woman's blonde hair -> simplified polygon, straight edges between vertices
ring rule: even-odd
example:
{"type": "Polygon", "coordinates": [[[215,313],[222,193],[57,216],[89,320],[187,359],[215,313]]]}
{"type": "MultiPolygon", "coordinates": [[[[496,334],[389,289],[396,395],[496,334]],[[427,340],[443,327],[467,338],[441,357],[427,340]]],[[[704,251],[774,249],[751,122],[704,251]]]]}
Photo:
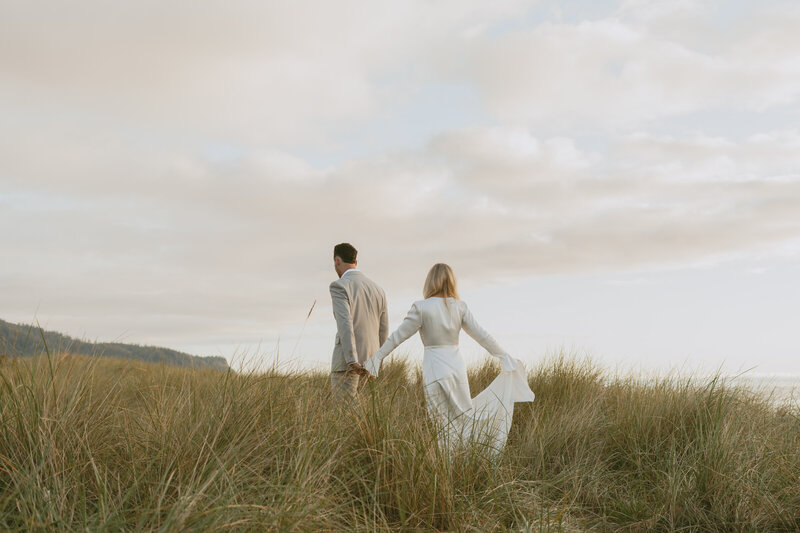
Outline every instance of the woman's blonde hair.
{"type": "Polygon", "coordinates": [[[449,265],[442,263],[436,263],[430,270],[426,278],[423,290],[423,295],[425,299],[436,296],[445,298],[450,297],[459,299],[457,290],[456,279],[453,270],[449,265]]]}

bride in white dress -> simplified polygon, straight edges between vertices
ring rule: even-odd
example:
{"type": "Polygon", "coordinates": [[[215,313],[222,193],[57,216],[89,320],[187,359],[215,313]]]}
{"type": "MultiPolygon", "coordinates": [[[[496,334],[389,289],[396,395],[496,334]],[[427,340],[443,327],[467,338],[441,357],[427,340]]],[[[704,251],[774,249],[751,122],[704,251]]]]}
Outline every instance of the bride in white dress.
{"type": "Polygon", "coordinates": [[[469,439],[485,442],[498,452],[505,444],[512,419],[514,403],[534,401],[534,394],[529,387],[525,369],[520,360],[511,358],[483,328],[476,322],[466,304],[458,299],[455,276],[450,266],[439,262],[431,268],[426,279],[423,292],[425,299],[415,302],[401,324],[364,366],[373,376],[377,376],[381,361],[399,345],[418,331],[425,347],[423,363],[423,380],[428,411],[440,429],[440,442],[450,448],[469,439]],[[492,355],[500,359],[502,371],[492,383],[475,397],[471,399],[465,363],[458,349],[459,333],[462,328],[492,355]]]}

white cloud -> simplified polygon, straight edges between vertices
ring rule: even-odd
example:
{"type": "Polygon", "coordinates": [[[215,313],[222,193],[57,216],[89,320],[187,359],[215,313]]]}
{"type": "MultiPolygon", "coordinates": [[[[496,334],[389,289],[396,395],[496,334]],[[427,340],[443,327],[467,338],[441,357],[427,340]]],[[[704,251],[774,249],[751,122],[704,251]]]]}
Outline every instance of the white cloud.
{"type": "Polygon", "coordinates": [[[617,142],[615,154],[623,167],[637,168],[667,180],[689,182],[699,179],[726,182],[753,180],[800,180],[800,133],[795,129],[754,134],[742,142],[735,142],[729,139],[696,134],[685,138],[670,136],[658,136],[641,132],[623,137],[617,142]]]}
{"type": "Polygon", "coordinates": [[[313,300],[326,300],[333,244],[349,239],[360,248],[362,260],[396,293],[416,292],[429,264],[442,260],[452,263],[466,283],[557,273],[621,272],[640,268],[711,261],[737,254],[769,253],[800,237],[800,135],[795,128],[745,129],[744,137],[670,127],[659,120],[716,109],[757,110],[783,107],[795,114],[800,85],[795,11],[763,10],[742,31],[701,39],[709,20],[675,30],[690,17],[709,17],[703,4],[632,2],[594,21],[525,23],[526,3],[455,2],[296,4],[228,3],[224,4],[93,3],[81,10],[54,4],[48,14],[27,3],[14,6],[0,24],[0,219],[9,260],[0,265],[0,316],[27,315],[41,302],[48,314],[105,324],[114,333],[127,323],[151,340],[169,332],[183,339],[252,337],[302,317],[313,300]],[[396,126],[388,118],[431,83],[458,83],[477,92],[484,122],[440,128],[411,147],[338,154],[337,163],[316,165],[311,155],[320,147],[339,146],[340,136],[396,126]]]}
{"type": "Polygon", "coordinates": [[[170,3],[148,1],[132,3],[83,2],[81,8],[51,3],[46,11],[33,4],[18,4],[5,10],[0,25],[0,82],[5,98],[16,106],[47,111],[49,117],[65,108],[80,108],[102,120],[110,115],[129,128],[158,128],[167,135],[206,136],[252,142],[310,143],[323,141],[335,124],[364,121],[375,114],[403,83],[387,88],[381,79],[417,78],[428,69],[421,60],[435,50],[448,48],[447,41],[462,28],[515,14],[524,2],[444,2],[368,3],[350,1],[333,3],[241,2],[214,2],[170,3]]]}
{"type": "Polygon", "coordinates": [[[739,109],[759,111],[795,103],[800,95],[800,40],[788,28],[787,19],[799,23],[800,15],[796,10],[775,14],[779,29],[765,23],[725,37],[725,45],[707,51],[694,46],[695,34],[708,28],[683,27],[683,34],[676,35],[657,26],[612,17],[575,23],[544,23],[504,34],[493,40],[480,41],[472,51],[468,76],[479,85],[491,110],[502,120],[514,122],[524,121],[542,127],[561,129],[589,126],[593,129],[616,129],[644,124],[660,118],[712,109],[739,109]]]}
{"type": "MultiPolygon", "coordinates": [[[[35,285],[41,297],[61,303],[86,301],[86,309],[108,307],[109,301],[128,302],[131,310],[159,309],[166,313],[248,317],[255,314],[275,323],[294,316],[313,299],[323,296],[330,273],[330,246],[350,239],[362,249],[363,257],[396,288],[412,287],[430,263],[444,259],[457,265],[466,280],[555,273],[636,269],[648,265],[677,264],[762,249],[800,236],[800,177],[786,178],[797,165],[797,132],[772,132],[741,142],[700,137],[681,139],[639,135],[622,138],[615,152],[606,155],[583,151],[571,138],[539,139],[525,130],[494,128],[455,131],[437,138],[421,151],[353,161],[321,173],[294,156],[273,151],[243,158],[235,164],[209,161],[190,154],[136,152],[147,164],[118,174],[112,187],[104,181],[115,159],[101,165],[103,146],[95,156],[50,161],[65,176],[79,176],[85,185],[71,192],[69,180],[50,183],[40,177],[39,187],[66,201],[36,214],[36,224],[24,225],[37,203],[46,200],[35,180],[28,198],[10,197],[3,212],[3,227],[19,227],[8,244],[29,266],[15,273],[4,297],[8,305],[24,305],[35,285]],[[730,169],[744,168],[747,180],[738,172],[721,173],[714,161],[728,157],[730,169]],[[158,178],[139,177],[146,171],[158,178]]],[[[20,179],[14,186],[25,191],[29,182],[20,179]]]]}

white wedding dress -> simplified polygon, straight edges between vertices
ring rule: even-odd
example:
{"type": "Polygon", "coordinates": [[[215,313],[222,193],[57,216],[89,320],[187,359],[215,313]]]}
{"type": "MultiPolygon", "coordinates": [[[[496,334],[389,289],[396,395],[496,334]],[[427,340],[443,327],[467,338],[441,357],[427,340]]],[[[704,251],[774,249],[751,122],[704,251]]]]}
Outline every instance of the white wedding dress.
{"type": "Polygon", "coordinates": [[[450,448],[469,439],[484,442],[498,452],[505,444],[512,419],[515,402],[534,401],[534,394],[528,385],[526,371],[521,361],[511,358],[475,320],[464,302],[451,298],[432,297],[414,303],[403,322],[388,338],[375,355],[366,361],[365,367],[372,375],[377,376],[381,361],[399,345],[418,331],[425,347],[423,363],[423,379],[428,410],[440,429],[440,442],[450,448]],[[458,349],[459,333],[462,328],[491,354],[501,360],[502,370],[489,386],[471,399],[465,363],[458,349]]]}

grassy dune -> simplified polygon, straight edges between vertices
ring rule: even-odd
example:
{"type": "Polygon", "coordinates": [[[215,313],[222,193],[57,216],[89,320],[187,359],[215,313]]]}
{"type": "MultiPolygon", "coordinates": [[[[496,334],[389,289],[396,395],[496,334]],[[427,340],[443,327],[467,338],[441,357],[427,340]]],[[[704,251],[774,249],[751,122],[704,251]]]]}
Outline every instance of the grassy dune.
{"type": "MultiPolygon", "coordinates": [[[[800,422],[797,411],[773,407],[767,400],[713,381],[695,383],[673,379],[647,384],[624,378],[611,378],[589,363],[556,356],[531,370],[529,379],[538,400],[518,406],[507,449],[497,461],[476,445],[451,458],[437,451],[434,430],[427,422],[418,371],[394,361],[355,408],[343,411],[330,406],[327,375],[320,373],[271,373],[242,375],[76,356],[44,356],[32,359],[0,361],[0,530],[178,531],[197,530],[366,531],[400,529],[482,531],[658,530],[663,531],[792,531],[800,529],[800,422]]],[[[489,364],[469,371],[473,390],[482,389],[498,371],[489,364]]]]}

